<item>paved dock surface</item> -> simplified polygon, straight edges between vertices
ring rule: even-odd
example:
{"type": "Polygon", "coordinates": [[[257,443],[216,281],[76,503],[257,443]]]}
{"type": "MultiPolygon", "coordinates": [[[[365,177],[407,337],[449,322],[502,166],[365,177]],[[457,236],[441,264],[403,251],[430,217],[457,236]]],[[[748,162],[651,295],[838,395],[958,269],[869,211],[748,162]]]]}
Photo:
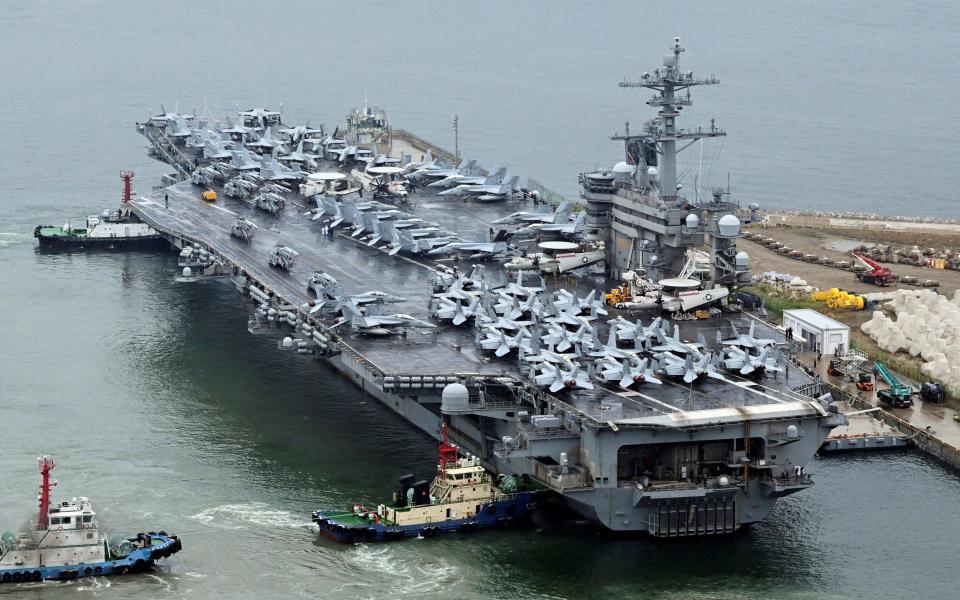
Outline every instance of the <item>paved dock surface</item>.
{"type": "MultiPolygon", "coordinates": [[[[202,243],[290,304],[300,306],[312,299],[306,283],[314,271],[324,271],[334,276],[348,295],[378,288],[407,298],[403,303],[383,307],[382,313],[405,313],[429,320],[430,278],[437,263],[420,256],[392,256],[349,235],[350,229],[339,228],[333,236],[323,236],[320,222],[310,221],[304,199],[292,193],[279,217],[254,208],[251,203],[222,195],[213,204],[200,200],[202,188],[183,182],[135,199],[132,208],[142,218],[167,233],[202,243]],[[301,254],[290,273],[267,265],[268,257],[277,243],[289,246],[301,254]],[[260,226],[251,244],[229,235],[234,221],[243,215],[260,226]]],[[[720,407],[785,403],[801,398],[789,390],[810,381],[798,368],[787,373],[754,381],[730,374],[727,381],[704,380],[691,386],[667,380],[663,385],[646,384],[628,392],[615,387],[569,393],[565,397],[581,411],[603,421],[720,407]]],[[[470,373],[523,375],[515,358],[495,359],[475,346],[473,327],[457,328],[441,324],[437,329],[411,330],[405,338],[398,336],[381,338],[352,335],[344,324],[339,331],[353,348],[385,373],[443,374],[470,373]]],[[[492,221],[518,210],[532,210],[529,202],[519,200],[491,203],[436,197],[431,191],[414,193],[408,202],[399,203],[396,208],[459,233],[464,240],[487,240],[492,221]]],[[[703,332],[709,347],[715,343],[717,329],[729,336],[731,318],[745,329],[746,323],[740,314],[709,320],[681,322],[682,339],[694,340],[703,332]]],[[[606,290],[614,283],[601,275],[548,279],[548,290],[564,287],[585,296],[591,289],[606,290]]],[[[487,281],[504,282],[516,276],[507,274],[498,262],[486,261],[487,281]]],[[[461,272],[470,272],[470,261],[444,262],[457,265],[461,272]]],[[[760,327],[757,336],[774,337],[774,332],[760,327]]],[[[536,277],[530,277],[528,285],[538,285],[536,277]]],[[[648,323],[653,315],[639,315],[648,323]]],[[[338,319],[324,321],[328,326],[338,319]]]]}
{"type": "MultiPolygon", "coordinates": [[[[830,382],[853,395],[859,394],[862,399],[870,405],[882,408],[885,411],[907,422],[918,429],[926,431],[938,439],[954,447],[960,448],[960,422],[955,421],[955,416],[960,415],[959,411],[945,404],[932,404],[921,400],[918,396],[914,395],[914,406],[906,408],[893,408],[878,402],[876,390],[888,388],[884,382],[878,382],[873,392],[866,392],[858,390],[853,383],[846,382],[842,378],[828,375],[829,358],[823,357],[817,361],[816,370],[824,381],[830,382]]],[[[813,368],[813,354],[805,353],[799,359],[807,365],[813,368]]]]}

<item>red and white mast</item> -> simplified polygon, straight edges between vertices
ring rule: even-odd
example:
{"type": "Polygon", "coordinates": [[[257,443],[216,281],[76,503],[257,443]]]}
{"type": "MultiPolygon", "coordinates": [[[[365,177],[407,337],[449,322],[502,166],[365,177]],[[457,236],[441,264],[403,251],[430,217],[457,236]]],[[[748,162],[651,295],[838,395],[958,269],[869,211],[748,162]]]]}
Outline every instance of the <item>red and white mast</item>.
{"type": "Polygon", "coordinates": [[[441,443],[438,447],[439,452],[438,465],[438,471],[440,474],[444,474],[448,464],[456,462],[458,453],[457,446],[448,444],[447,437],[447,431],[448,429],[446,423],[442,423],[442,438],[441,443]]]}
{"type": "Polygon", "coordinates": [[[129,170],[125,170],[120,173],[123,183],[123,190],[122,201],[120,211],[120,215],[125,218],[129,216],[129,205],[133,195],[132,180],[134,176],[134,172],[129,170]]]}
{"type": "Polygon", "coordinates": [[[132,187],[132,180],[134,176],[134,171],[126,170],[121,172],[121,177],[124,183],[123,190],[122,203],[127,204],[131,201],[133,192],[132,187]]]}
{"type": "Polygon", "coordinates": [[[39,498],[39,512],[37,524],[37,529],[47,529],[48,525],[48,516],[50,500],[50,491],[58,482],[50,480],[50,474],[55,466],[53,459],[47,456],[43,456],[38,459],[39,467],[42,477],[42,481],[39,498]]]}

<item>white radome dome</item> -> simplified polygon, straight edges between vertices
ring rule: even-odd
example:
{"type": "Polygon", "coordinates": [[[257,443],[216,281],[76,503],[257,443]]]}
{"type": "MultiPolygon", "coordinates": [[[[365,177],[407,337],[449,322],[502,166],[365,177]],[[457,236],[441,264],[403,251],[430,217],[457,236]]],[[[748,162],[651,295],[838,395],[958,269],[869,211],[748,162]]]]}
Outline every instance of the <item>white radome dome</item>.
{"type": "Polygon", "coordinates": [[[467,409],[469,402],[469,393],[467,387],[459,383],[450,383],[443,388],[441,396],[441,411],[445,412],[463,410],[467,409]]]}
{"type": "Polygon", "coordinates": [[[733,237],[738,235],[739,233],[741,223],[737,217],[731,214],[727,214],[720,218],[718,222],[718,227],[720,235],[726,237],[733,237]]]}

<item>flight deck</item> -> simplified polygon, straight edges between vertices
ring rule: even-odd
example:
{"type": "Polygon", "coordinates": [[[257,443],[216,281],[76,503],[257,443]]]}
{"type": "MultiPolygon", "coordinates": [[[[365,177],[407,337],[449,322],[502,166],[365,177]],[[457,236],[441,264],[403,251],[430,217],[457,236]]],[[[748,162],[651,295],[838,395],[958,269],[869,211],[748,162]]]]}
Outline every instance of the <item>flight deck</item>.
{"type": "MultiPolygon", "coordinates": [[[[379,288],[407,299],[384,310],[388,312],[401,312],[430,321],[429,305],[435,268],[440,264],[468,273],[475,261],[462,260],[437,262],[420,256],[388,255],[384,250],[368,246],[362,237],[350,237],[350,228],[333,230],[333,235],[323,235],[321,222],[312,221],[306,213],[313,205],[291,193],[285,210],[276,216],[256,208],[249,202],[220,195],[216,202],[205,202],[200,195],[203,188],[184,182],[133,199],[132,209],[138,216],[163,234],[204,246],[236,271],[274,295],[280,303],[299,308],[314,298],[306,283],[314,271],[324,271],[336,277],[348,295],[379,288]],[[277,244],[289,246],[301,255],[290,272],[269,266],[268,257],[277,244]],[[231,226],[241,216],[257,223],[257,233],[249,244],[231,235],[231,226]]],[[[667,380],[661,385],[650,384],[628,391],[610,387],[568,392],[564,400],[586,416],[604,422],[685,411],[794,402],[803,398],[790,390],[809,382],[807,375],[796,369],[774,378],[765,378],[760,382],[727,374],[727,381],[707,380],[692,386],[667,380]]],[[[476,347],[474,327],[439,324],[436,329],[412,329],[404,336],[377,337],[352,334],[345,324],[337,328],[343,342],[384,375],[480,374],[525,377],[515,358],[498,359],[476,347]]],[[[442,198],[418,191],[396,208],[459,233],[464,240],[487,240],[492,221],[515,211],[530,209],[529,201],[517,200],[495,203],[484,203],[442,198]]],[[[700,332],[708,342],[716,339],[716,331],[728,336],[730,320],[746,328],[746,316],[728,315],[719,319],[679,322],[683,339],[696,340],[700,332]]],[[[601,292],[613,283],[602,274],[545,278],[549,289],[565,288],[582,296],[595,289],[601,292]]],[[[516,278],[495,261],[484,261],[485,277],[494,286],[516,278]]],[[[623,314],[628,318],[652,319],[651,313],[623,314]]],[[[600,316],[601,321],[615,317],[620,312],[609,306],[610,316],[600,316]]],[[[525,285],[540,285],[536,277],[528,276],[525,285]]],[[[336,317],[322,321],[327,328],[337,322],[336,317]]],[[[761,333],[772,336],[772,332],[760,324],[761,333]]],[[[303,319],[313,319],[303,311],[303,319]]]]}

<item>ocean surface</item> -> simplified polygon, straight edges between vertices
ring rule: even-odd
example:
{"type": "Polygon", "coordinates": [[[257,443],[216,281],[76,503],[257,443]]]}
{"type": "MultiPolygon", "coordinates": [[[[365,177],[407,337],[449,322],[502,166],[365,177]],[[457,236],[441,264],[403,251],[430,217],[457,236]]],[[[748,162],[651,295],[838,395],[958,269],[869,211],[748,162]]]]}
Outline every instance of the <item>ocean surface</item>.
{"type": "Polygon", "coordinates": [[[334,125],[366,96],[388,110],[392,123],[451,148],[453,113],[459,114],[461,153],[539,180],[564,195],[575,196],[577,173],[621,161],[621,146],[608,138],[629,120],[635,128],[652,114],[635,91],[621,90],[616,82],[655,69],[674,35],[683,36],[683,69],[720,76],[722,85],[694,90],[694,106],[684,111],[684,127],[716,121],[730,136],[686,151],[680,170],[687,189],[731,184],[735,198],[773,208],[824,209],[955,217],[960,171],[954,166],[958,134],[956,62],[960,7],[948,2],[664,3],[664,13],[634,2],[525,2],[203,3],[178,1],[146,5],[105,0],[86,2],[6,2],[0,15],[0,131],[0,437],[0,531],[19,527],[36,507],[36,456],[47,452],[58,460],[56,496],[89,495],[106,526],[117,533],[159,529],[183,533],[185,550],[148,575],[0,588],[0,597],[21,598],[743,598],[955,598],[954,558],[960,548],[960,478],[912,453],[817,459],[810,466],[818,485],[780,502],[768,521],[733,537],[667,543],[605,537],[590,529],[541,520],[532,529],[378,546],[342,546],[318,540],[308,524],[311,510],[387,496],[399,474],[431,471],[435,443],[316,362],[276,351],[277,339],[246,333],[247,306],[227,283],[176,284],[176,257],[168,252],[70,253],[40,251],[31,236],[36,223],[61,223],[118,204],[121,168],[137,171],[136,188],[155,185],[164,167],[148,158],[133,123],[160,109],[224,113],[257,105],[282,106],[286,122],[334,125]]]}

